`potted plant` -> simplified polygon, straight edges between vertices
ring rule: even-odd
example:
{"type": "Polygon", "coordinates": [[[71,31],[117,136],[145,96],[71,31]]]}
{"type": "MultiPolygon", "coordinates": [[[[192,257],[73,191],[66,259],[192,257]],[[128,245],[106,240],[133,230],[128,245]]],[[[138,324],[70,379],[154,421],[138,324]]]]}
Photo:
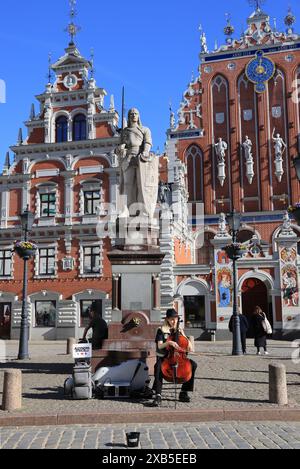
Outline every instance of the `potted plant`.
{"type": "Polygon", "coordinates": [[[294,205],[289,207],[288,210],[288,212],[292,214],[292,215],[300,226],[300,202],[299,202],[294,205]]]}
{"type": "Polygon", "coordinates": [[[14,245],[14,249],[12,250],[18,254],[20,258],[25,259],[29,259],[34,256],[35,256],[37,248],[37,247],[34,243],[27,241],[16,241],[14,245]]]}
{"type": "Polygon", "coordinates": [[[223,249],[227,254],[230,259],[237,259],[243,256],[246,251],[246,247],[240,243],[232,243],[232,244],[225,246],[223,249]]]}

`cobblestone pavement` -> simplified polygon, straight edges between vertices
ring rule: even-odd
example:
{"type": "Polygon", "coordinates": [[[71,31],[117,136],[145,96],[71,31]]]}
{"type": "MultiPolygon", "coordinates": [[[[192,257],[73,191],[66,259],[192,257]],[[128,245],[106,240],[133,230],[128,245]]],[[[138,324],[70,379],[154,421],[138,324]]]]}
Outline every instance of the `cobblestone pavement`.
{"type": "MultiPolygon", "coordinates": [[[[293,351],[290,342],[269,341],[269,356],[257,356],[251,338],[248,342],[248,355],[239,357],[231,356],[231,342],[196,342],[196,350],[201,355],[192,357],[198,364],[195,383],[195,391],[190,404],[178,403],[178,410],[223,408],[236,408],[263,407],[271,408],[277,406],[268,402],[268,367],[270,363],[282,363],[286,366],[290,407],[300,406],[300,364],[295,363],[290,359],[293,351]]],[[[11,368],[21,369],[23,373],[23,407],[16,415],[39,413],[82,412],[100,412],[104,410],[127,412],[138,410],[143,410],[149,406],[149,401],[117,400],[104,400],[74,401],[66,399],[63,394],[63,386],[65,379],[72,374],[73,359],[66,355],[66,342],[39,343],[30,344],[31,361],[19,362],[15,360],[17,353],[17,342],[7,342],[7,353],[9,362],[0,364],[0,404],[2,399],[4,369],[11,368]]],[[[163,402],[162,409],[174,408],[174,390],[173,385],[165,383],[163,391],[163,402]]],[[[7,413],[0,410],[0,416],[7,413]]]]}
{"type": "Polygon", "coordinates": [[[140,432],[140,448],[160,450],[169,449],[294,449],[300,449],[300,423],[265,422],[259,423],[249,422],[245,423],[229,422],[230,423],[172,424],[130,425],[85,426],[54,427],[10,428],[0,429],[0,449],[126,449],[126,432],[136,431],[140,432]]]}

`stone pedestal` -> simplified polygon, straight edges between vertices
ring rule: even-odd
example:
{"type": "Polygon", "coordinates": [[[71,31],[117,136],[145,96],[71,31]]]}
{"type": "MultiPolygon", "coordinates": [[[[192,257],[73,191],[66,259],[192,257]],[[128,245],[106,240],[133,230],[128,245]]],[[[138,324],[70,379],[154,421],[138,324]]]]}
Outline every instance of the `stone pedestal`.
{"type": "Polygon", "coordinates": [[[153,370],[156,357],[155,335],[158,327],[161,323],[160,296],[160,280],[161,266],[164,256],[157,246],[127,244],[117,248],[108,254],[112,267],[113,280],[112,285],[112,321],[108,327],[108,340],[104,341],[101,350],[94,351],[92,361],[93,372],[101,366],[116,366],[127,360],[139,358],[149,365],[150,374],[153,370]]]}

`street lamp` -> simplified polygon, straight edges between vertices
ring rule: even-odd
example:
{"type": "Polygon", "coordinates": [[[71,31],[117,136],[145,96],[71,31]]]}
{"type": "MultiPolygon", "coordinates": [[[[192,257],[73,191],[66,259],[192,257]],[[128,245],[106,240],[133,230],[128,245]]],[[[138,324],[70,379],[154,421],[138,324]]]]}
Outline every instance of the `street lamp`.
{"type": "MultiPolygon", "coordinates": [[[[26,250],[22,256],[24,262],[23,281],[22,304],[21,327],[20,331],[19,350],[18,359],[20,360],[29,359],[28,347],[29,331],[28,319],[27,308],[27,287],[28,265],[28,261],[31,257],[30,252],[26,253],[26,250]]],[[[29,205],[27,208],[20,216],[21,225],[24,233],[24,241],[27,242],[28,240],[28,232],[30,232],[32,228],[35,216],[29,210],[29,205]]]]}
{"type": "MultiPolygon", "coordinates": [[[[238,296],[237,273],[237,269],[236,262],[241,256],[237,249],[234,248],[232,253],[233,267],[233,331],[233,342],[232,355],[243,355],[241,340],[240,323],[240,319],[238,309],[238,296]]],[[[232,236],[233,242],[233,246],[237,241],[237,235],[240,227],[241,221],[241,214],[234,211],[227,215],[227,218],[230,229],[230,233],[232,236]]]]}

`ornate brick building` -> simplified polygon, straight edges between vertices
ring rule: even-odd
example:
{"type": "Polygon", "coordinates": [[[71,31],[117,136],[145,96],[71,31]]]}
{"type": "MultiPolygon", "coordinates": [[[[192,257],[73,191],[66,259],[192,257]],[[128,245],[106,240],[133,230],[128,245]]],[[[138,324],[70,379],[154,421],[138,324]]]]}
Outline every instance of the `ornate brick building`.
{"type": "MultiPolygon", "coordinates": [[[[224,214],[234,209],[242,213],[242,224],[238,239],[245,245],[245,254],[238,262],[239,309],[250,318],[257,303],[266,311],[278,336],[299,334],[300,323],[299,284],[299,228],[286,212],[288,206],[300,200],[300,187],[292,162],[300,149],[300,111],[298,95],[298,81],[300,77],[300,36],[293,32],[294,17],[290,12],[286,18],[287,32],[281,33],[271,26],[269,16],[259,8],[248,18],[248,28],[239,40],[232,39],[233,29],[229,20],[225,30],[227,44],[209,53],[204,32],[201,33],[200,74],[189,83],[179,110],[178,124],[172,111],[165,154],[160,161],[160,188],[157,209],[157,221],[160,215],[160,249],[165,254],[161,276],[161,296],[162,314],[175,301],[187,327],[194,336],[205,338],[214,330],[220,338],[228,336],[228,322],[232,312],[233,265],[222,249],[231,239],[224,214]],[[195,216],[199,203],[204,208],[204,228],[195,216]]],[[[118,127],[119,117],[111,97],[109,108],[105,107],[105,90],[96,86],[91,62],[82,57],[73,41],[75,25],[71,23],[71,41],[63,56],[51,67],[56,77],[37,98],[41,106],[38,113],[32,108],[27,122],[28,136],[24,141],[20,131],[17,145],[11,147],[15,158],[11,165],[8,153],[0,183],[0,337],[19,338],[23,272],[22,262],[12,251],[14,241],[22,236],[18,215],[28,206],[36,216],[31,237],[38,245],[37,256],[29,262],[28,303],[31,339],[57,339],[80,335],[87,320],[87,307],[95,300],[107,321],[111,319],[111,269],[107,256],[112,246],[111,239],[99,235],[99,228],[114,218],[119,192],[119,170],[115,150],[120,141],[118,127]]]]}
{"type": "MultiPolygon", "coordinates": [[[[220,248],[232,241],[222,214],[234,209],[242,214],[242,225],[238,240],[245,243],[246,251],[239,263],[239,302],[241,311],[250,318],[256,305],[260,305],[267,313],[277,332],[287,334],[300,328],[299,279],[300,260],[298,238],[300,231],[296,223],[288,218],[286,211],[289,205],[300,201],[300,187],[292,161],[300,149],[300,111],[299,102],[300,54],[300,37],[293,29],[295,18],[290,10],[285,19],[286,32],[279,32],[270,23],[270,16],[261,10],[257,1],[258,8],[247,18],[248,28],[240,39],[233,39],[234,30],[229,18],[224,31],[227,37],[225,45],[209,52],[205,34],[202,30],[199,75],[189,83],[178,113],[179,117],[177,124],[171,112],[171,125],[168,132],[167,153],[169,161],[169,179],[172,183],[173,165],[178,159],[186,166],[189,200],[191,204],[203,203],[205,216],[204,247],[194,250],[194,265],[178,265],[174,266],[175,293],[182,300],[179,307],[185,314],[185,321],[203,332],[216,329],[219,336],[228,331],[228,323],[232,310],[232,265],[220,248]]],[[[200,235],[201,227],[193,226],[194,238],[200,235]]]]}

